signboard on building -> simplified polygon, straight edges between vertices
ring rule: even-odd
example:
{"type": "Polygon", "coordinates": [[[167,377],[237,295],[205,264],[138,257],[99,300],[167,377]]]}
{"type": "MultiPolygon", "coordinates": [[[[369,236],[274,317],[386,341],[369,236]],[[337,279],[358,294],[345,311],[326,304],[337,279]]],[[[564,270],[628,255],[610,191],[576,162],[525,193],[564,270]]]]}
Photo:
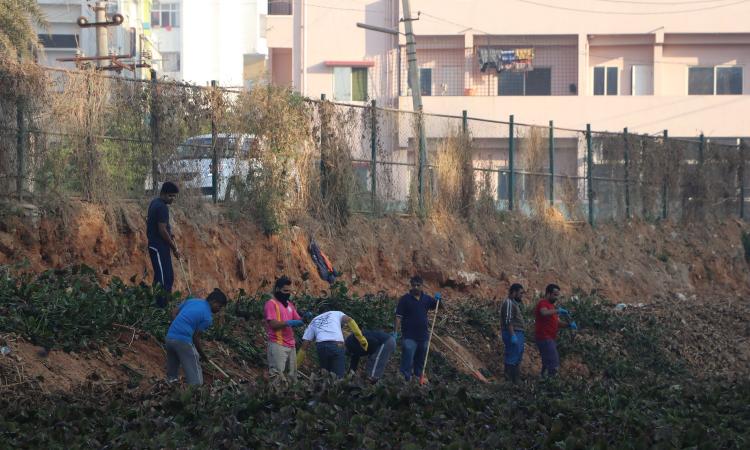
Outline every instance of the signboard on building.
{"type": "Polygon", "coordinates": [[[497,72],[506,71],[511,71],[520,72],[533,70],[534,48],[505,49],[494,47],[479,47],[477,53],[481,71],[484,72],[489,68],[494,68],[497,72]]]}

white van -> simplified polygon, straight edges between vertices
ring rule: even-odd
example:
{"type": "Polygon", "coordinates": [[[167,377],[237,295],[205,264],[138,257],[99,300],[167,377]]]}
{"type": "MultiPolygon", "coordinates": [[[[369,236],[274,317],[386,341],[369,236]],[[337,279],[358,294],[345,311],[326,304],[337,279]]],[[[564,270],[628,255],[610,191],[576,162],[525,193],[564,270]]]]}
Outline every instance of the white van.
{"type": "MultiPolygon", "coordinates": [[[[185,142],[178,146],[174,156],[165,162],[159,163],[157,167],[159,185],[165,181],[173,181],[177,183],[181,190],[196,191],[203,196],[212,197],[213,193],[212,174],[212,159],[213,155],[212,138],[210,134],[189,137],[185,142]]],[[[218,180],[218,199],[225,200],[233,195],[232,188],[235,179],[243,179],[247,177],[250,165],[249,158],[250,150],[256,143],[255,137],[247,134],[235,135],[224,133],[218,133],[216,144],[219,156],[218,180]]],[[[145,180],[145,189],[149,192],[152,188],[152,177],[150,173],[145,180]]]]}

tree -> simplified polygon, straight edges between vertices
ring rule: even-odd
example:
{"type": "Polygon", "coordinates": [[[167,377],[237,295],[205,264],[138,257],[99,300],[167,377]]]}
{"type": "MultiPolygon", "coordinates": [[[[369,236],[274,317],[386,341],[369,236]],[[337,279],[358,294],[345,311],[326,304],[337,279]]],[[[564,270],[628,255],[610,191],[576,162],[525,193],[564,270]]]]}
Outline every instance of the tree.
{"type": "Polygon", "coordinates": [[[45,16],[36,0],[1,0],[0,5],[0,56],[10,57],[27,56],[40,47],[36,26],[47,29],[48,24],[45,16]]]}

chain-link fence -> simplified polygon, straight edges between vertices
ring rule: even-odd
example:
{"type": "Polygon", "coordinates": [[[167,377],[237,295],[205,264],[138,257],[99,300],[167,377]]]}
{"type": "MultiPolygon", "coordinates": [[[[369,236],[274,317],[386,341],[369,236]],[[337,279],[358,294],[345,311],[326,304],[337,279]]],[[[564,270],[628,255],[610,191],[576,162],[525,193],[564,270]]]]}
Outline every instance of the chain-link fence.
{"type": "Polygon", "coordinates": [[[666,133],[656,136],[563,129],[551,123],[532,125],[467,117],[466,112],[454,116],[422,114],[383,108],[373,103],[351,105],[303,98],[289,90],[264,85],[245,92],[156,81],[131,80],[87,72],[52,70],[21,64],[0,69],[0,178],[3,196],[37,201],[69,197],[100,201],[122,198],[141,199],[154,195],[162,181],[177,181],[184,202],[221,202],[236,212],[256,217],[271,232],[297,215],[308,214],[343,223],[354,213],[454,214],[461,216],[512,209],[533,216],[555,214],[568,221],[622,221],[630,218],[690,220],[744,216],[747,149],[743,140],[675,137],[666,133]]]}

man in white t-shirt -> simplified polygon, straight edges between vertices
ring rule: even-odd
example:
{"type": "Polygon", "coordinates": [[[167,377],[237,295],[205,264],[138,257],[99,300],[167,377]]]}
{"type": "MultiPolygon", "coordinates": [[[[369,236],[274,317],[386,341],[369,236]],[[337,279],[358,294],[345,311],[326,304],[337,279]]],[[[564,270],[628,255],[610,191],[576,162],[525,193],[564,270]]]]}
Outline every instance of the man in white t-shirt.
{"type": "Polygon", "coordinates": [[[355,321],[340,311],[328,311],[314,317],[304,332],[302,345],[297,355],[297,366],[301,365],[311,341],[315,341],[319,360],[321,368],[336,374],[338,378],[343,378],[345,371],[345,340],[342,326],[346,326],[350,329],[364,349],[368,349],[368,343],[355,321]]]}

